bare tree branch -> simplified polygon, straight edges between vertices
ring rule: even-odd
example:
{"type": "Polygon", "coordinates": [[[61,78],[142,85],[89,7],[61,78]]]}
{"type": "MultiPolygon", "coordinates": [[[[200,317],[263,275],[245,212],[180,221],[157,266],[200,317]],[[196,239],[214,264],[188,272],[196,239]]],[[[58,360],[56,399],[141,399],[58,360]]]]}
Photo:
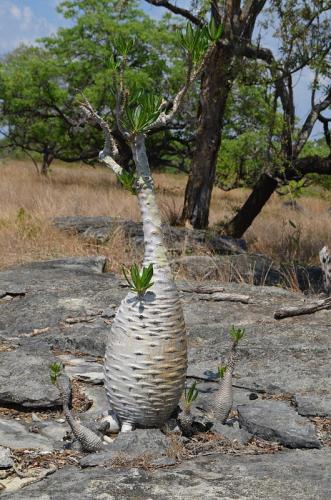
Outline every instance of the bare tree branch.
{"type": "Polygon", "coordinates": [[[251,39],[252,33],[255,25],[255,21],[257,17],[264,7],[266,3],[266,0],[246,0],[243,6],[241,16],[241,26],[242,24],[241,32],[241,36],[246,38],[251,39]]]}
{"type": "Polygon", "coordinates": [[[119,152],[116,142],[112,134],[109,124],[101,117],[97,114],[88,100],[84,95],[83,97],[83,101],[80,105],[81,109],[87,118],[92,120],[100,126],[104,133],[105,140],[104,149],[100,152],[99,156],[99,160],[105,164],[109,168],[111,168],[116,175],[121,175],[124,169],[112,158],[117,156],[119,152]]]}
{"type": "Polygon", "coordinates": [[[325,139],[328,146],[330,150],[330,155],[331,153],[331,137],[329,127],[329,122],[331,122],[331,118],[328,118],[324,117],[320,112],[318,118],[318,119],[323,125],[323,130],[325,139]]]}
{"type": "Polygon", "coordinates": [[[166,0],[145,0],[150,4],[156,6],[164,7],[170,11],[176,14],[178,14],[184,17],[194,24],[201,27],[203,26],[204,22],[195,16],[188,10],[184,8],[179,7],[166,0]]]}
{"type": "Polygon", "coordinates": [[[315,124],[319,117],[320,113],[331,105],[331,86],[328,90],[327,94],[323,100],[313,106],[306,119],[300,131],[299,136],[295,144],[294,149],[295,155],[298,156],[305,144],[308,139],[315,124]]]}
{"type": "Polygon", "coordinates": [[[219,8],[219,4],[218,0],[211,0],[211,14],[217,24],[219,24],[221,21],[221,13],[219,8]]]}
{"type": "Polygon", "coordinates": [[[293,163],[292,168],[293,176],[292,176],[290,170],[287,175],[289,179],[294,176],[296,172],[300,174],[300,177],[312,173],[323,175],[331,175],[331,157],[322,157],[317,155],[314,155],[296,159],[293,163]]]}

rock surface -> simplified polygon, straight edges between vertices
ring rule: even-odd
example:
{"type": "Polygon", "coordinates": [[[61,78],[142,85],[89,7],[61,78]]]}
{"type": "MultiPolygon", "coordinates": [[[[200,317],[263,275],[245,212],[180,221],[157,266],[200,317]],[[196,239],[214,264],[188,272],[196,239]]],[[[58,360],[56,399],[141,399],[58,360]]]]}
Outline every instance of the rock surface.
{"type": "Polygon", "coordinates": [[[292,408],[288,403],[281,401],[265,400],[256,402],[250,405],[240,405],[237,407],[239,416],[239,422],[241,426],[254,435],[258,436],[270,441],[276,441],[287,447],[294,448],[319,448],[321,445],[317,438],[313,424],[297,414],[293,407],[292,408]]]}
{"type": "Polygon", "coordinates": [[[200,255],[183,256],[173,259],[172,264],[174,271],[183,270],[188,278],[197,281],[211,279],[229,282],[242,282],[251,283],[256,285],[281,286],[289,287],[293,278],[293,274],[295,274],[299,288],[303,291],[307,291],[317,293],[323,291],[323,275],[321,269],[316,266],[282,266],[278,265],[269,258],[263,255],[246,253],[239,253],[231,255],[200,255]]]}
{"type": "Polygon", "coordinates": [[[331,400],[329,394],[322,395],[316,396],[313,392],[306,394],[296,394],[294,397],[294,401],[297,406],[297,411],[300,415],[305,416],[317,416],[326,417],[331,415],[331,400]]]}
{"type": "MultiPolygon", "coordinates": [[[[80,234],[83,238],[103,243],[109,240],[119,229],[123,231],[125,235],[129,237],[135,246],[143,246],[143,236],[142,223],[110,217],[96,217],[70,216],[57,218],[54,221],[55,226],[60,229],[80,234]]],[[[241,239],[235,239],[228,237],[224,237],[217,235],[205,230],[198,230],[192,231],[183,227],[175,227],[164,224],[163,231],[168,248],[173,251],[181,251],[185,240],[186,249],[189,251],[200,245],[206,245],[212,252],[223,254],[240,252],[246,249],[246,242],[241,239]]]]}
{"type": "MultiPolygon", "coordinates": [[[[247,284],[224,284],[225,291],[248,294],[251,300],[249,304],[202,301],[193,293],[185,293],[182,298],[189,336],[189,376],[215,381],[217,367],[226,357],[230,343],[228,332],[232,324],[245,328],[246,334],[240,346],[240,360],[236,369],[234,384],[248,392],[291,393],[301,395],[314,393],[317,398],[330,399],[329,328],[329,311],[322,311],[310,316],[304,316],[277,321],[273,319],[274,310],[285,305],[299,305],[303,297],[275,287],[254,287],[247,284]]],[[[0,277],[3,288],[14,284],[26,288],[26,295],[0,304],[0,336],[7,345],[18,346],[29,355],[48,353],[50,348],[65,351],[85,353],[89,356],[103,356],[107,336],[110,329],[109,320],[101,315],[110,303],[118,305],[127,291],[119,286],[121,282],[113,274],[87,271],[79,272],[69,268],[52,266],[48,269],[43,262],[2,272],[0,277]]]]}
{"type": "MultiPolygon", "coordinates": [[[[329,354],[330,344],[330,311],[322,311],[310,316],[303,316],[277,321],[272,316],[279,307],[301,305],[303,297],[280,288],[231,283],[224,283],[225,292],[250,295],[250,303],[203,301],[195,292],[181,293],[188,332],[189,358],[188,376],[196,379],[200,390],[199,398],[193,408],[197,415],[217,387],[217,366],[224,363],[231,343],[228,332],[232,324],[245,328],[246,334],[238,349],[239,359],[234,375],[234,410],[249,413],[254,406],[286,405],[285,419],[279,424],[266,412],[261,425],[265,428],[265,437],[275,440],[275,431],[284,441],[296,439],[295,446],[302,446],[302,438],[311,445],[317,444],[313,425],[306,416],[331,416],[329,402],[331,394],[329,354]],[[285,396],[297,405],[297,410],[287,403],[261,399],[270,395],[285,396]]],[[[58,403],[56,389],[49,382],[49,364],[56,355],[72,378],[80,379],[79,389],[91,402],[91,407],[79,415],[83,423],[101,416],[109,408],[102,384],[102,358],[114,311],[126,293],[121,282],[111,273],[102,273],[105,258],[67,259],[26,265],[0,273],[1,289],[9,299],[0,302],[0,341],[7,352],[0,352],[1,368],[5,366],[10,379],[1,372],[0,392],[3,406],[35,411],[44,405],[55,408],[58,403]]],[[[11,498],[80,499],[84,490],[84,498],[162,499],[179,498],[216,498],[287,499],[289,490],[293,499],[329,498],[328,470],[331,464],[330,450],[325,447],[318,450],[288,450],[270,455],[243,455],[215,454],[187,461],[170,468],[175,460],[167,456],[165,443],[157,444],[155,462],[159,461],[159,468],[151,473],[137,468],[105,469],[96,465],[107,462],[100,454],[87,456],[85,460],[95,462],[93,468],[65,467],[38,483],[26,487],[20,492],[10,494],[11,498]]],[[[58,449],[68,428],[65,423],[52,421],[27,423],[7,417],[0,419],[0,445],[11,448],[35,448],[41,452],[58,449]]],[[[122,447],[121,453],[130,453],[138,448],[150,452],[152,445],[148,437],[144,449],[143,440],[132,444],[133,435],[120,435],[109,447],[122,447]]],[[[246,429],[224,426],[229,438],[245,441],[250,437],[246,429]]],[[[254,417],[259,425],[260,410],[254,417]]],[[[274,413],[282,417],[278,406],[274,413]]]]}
{"type": "MultiPolygon", "coordinates": [[[[200,280],[214,279],[238,282],[243,281],[257,285],[279,285],[288,286],[295,272],[300,289],[318,292],[323,290],[323,277],[321,269],[315,266],[306,267],[300,266],[279,266],[266,256],[247,253],[247,246],[244,240],[221,236],[209,230],[192,230],[182,227],[176,227],[163,224],[163,230],[166,244],[170,253],[173,257],[172,267],[175,271],[179,268],[185,271],[189,279],[200,280]],[[196,253],[199,246],[212,252],[213,256],[203,255],[190,255],[182,256],[184,247],[187,254],[196,253]],[[179,253],[180,257],[176,258],[179,253]]],[[[59,229],[75,233],[88,240],[94,240],[101,244],[106,242],[120,229],[130,239],[132,244],[139,247],[143,245],[143,238],[142,223],[110,217],[97,217],[69,216],[54,219],[54,223],[59,229]]]]}
{"type": "Polygon", "coordinates": [[[29,425],[22,422],[11,419],[0,418],[0,446],[16,449],[36,449],[44,451],[52,451],[56,448],[59,448],[61,444],[59,440],[63,437],[67,429],[62,425],[63,432],[59,435],[58,428],[56,434],[54,431],[54,427],[53,422],[47,432],[47,428],[44,435],[40,432],[31,432],[29,429],[29,425]],[[49,430],[53,428],[53,433],[49,430]],[[55,442],[55,441],[57,441],[57,446],[55,442]]]}
{"type": "Polygon", "coordinates": [[[45,354],[27,354],[22,348],[11,352],[0,352],[0,406],[10,406],[35,409],[40,408],[49,408],[60,407],[61,403],[59,393],[56,387],[50,383],[50,364],[56,361],[55,357],[45,354]]]}
{"type": "Polygon", "coordinates": [[[12,467],[14,463],[13,459],[11,457],[11,452],[9,448],[7,448],[0,446],[0,469],[7,469],[12,467]]]}
{"type": "Polygon", "coordinates": [[[110,462],[117,457],[120,457],[122,461],[139,458],[139,457],[143,458],[144,454],[148,459],[154,458],[158,458],[165,455],[170,445],[169,439],[158,429],[138,429],[131,432],[121,433],[118,436],[110,446],[108,450],[103,452],[92,454],[85,457],[80,461],[81,467],[90,467],[104,465],[110,462]]]}
{"type": "Polygon", "coordinates": [[[150,472],[139,469],[107,469],[99,467],[80,470],[74,467],[63,468],[42,481],[26,487],[18,493],[3,494],[2,498],[9,498],[13,500],[38,498],[44,500],[81,500],[83,495],[84,500],[108,499],[125,500],[174,500],[172,499],[190,500],[202,498],[213,500],[218,498],[222,499],[269,500],[313,500],[329,500],[330,483],[331,449],[302,451],[298,450],[272,455],[255,455],[247,457],[231,455],[211,455],[188,461],[174,468],[163,468],[150,472]]]}
{"type": "Polygon", "coordinates": [[[211,430],[216,433],[221,435],[232,441],[235,440],[244,445],[249,442],[249,441],[253,436],[252,434],[244,429],[239,428],[239,426],[224,425],[218,422],[216,422],[213,426],[211,430]]]}

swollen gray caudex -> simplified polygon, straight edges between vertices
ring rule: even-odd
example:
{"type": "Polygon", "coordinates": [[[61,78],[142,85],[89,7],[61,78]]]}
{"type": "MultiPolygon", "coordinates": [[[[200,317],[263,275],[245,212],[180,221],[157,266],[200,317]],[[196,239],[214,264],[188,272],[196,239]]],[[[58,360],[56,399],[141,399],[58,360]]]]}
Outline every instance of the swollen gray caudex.
{"type": "MultiPolygon", "coordinates": [[[[171,110],[166,112],[162,103],[158,108],[153,122],[147,122],[139,129],[138,121],[131,130],[125,129],[123,123],[123,85],[119,86],[115,112],[117,127],[130,146],[136,169],[135,191],[137,195],[143,227],[145,249],[143,266],[153,265],[153,286],[142,295],[130,291],[121,303],[109,332],[104,366],[105,374],[105,386],[111,409],[121,422],[123,430],[129,430],[134,427],[162,427],[175,409],[183,391],[186,376],[187,362],[187,343],[184,319],[179,295],[173,280],[162,236],[161,220],[157,204],[145,146],[145,134],[170,122],[179,109],[191,86],[202,71],[214,48],[214,41],[207,49],[201,61],[194,68],[192,53],[188,58],[187,76],[183,86],[173,100],[171,110]]],[[[94,110],[85,97],[80,106],[87,118],[97,123],[103,130],[105,137],[104,149],[98,158],[117,175],[121,175],[123,169],[117,162],[118,150],[109,125],[94,110]]],[[[201,29],[199,41],[207,32],[201,29]]],[[[135,110],[141,111],[143,104],[135,110]]],[[[198,50],[199,46],[190,50],[198,50]]]]}
{"type": "Polygon", "coordinates": [[[111,408],[122,422],[145,427],[162,426],[169,417],[177,405],[183,390],[186,376],[187,358],[186,333],[182,309],[177,289],[173,281],[162,237],[161,222],[144,147],[144,137],[138,134],[132,146],[137,170],[136,188],[143,225],[145,247],[144,266],[153,265],[154,272],[153,279],[154,285],[141,297],[131,292],[123,299],[111,328],[105,358],[105,385],[111,408]]]}

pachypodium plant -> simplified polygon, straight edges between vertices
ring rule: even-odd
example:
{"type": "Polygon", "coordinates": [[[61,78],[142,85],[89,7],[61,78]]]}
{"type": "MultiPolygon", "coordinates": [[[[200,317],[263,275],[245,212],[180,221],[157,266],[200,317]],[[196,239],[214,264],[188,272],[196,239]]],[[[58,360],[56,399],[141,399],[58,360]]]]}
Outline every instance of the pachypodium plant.
{"type": "Polygon", "coordinates": [[[184,391],[182,399],[182,404],[183,410],[179,417],[179,424],[182,430],[185,435],[190,435],[192,431],[193,417],[191,413],[192,403],[197,399],[199,392],[196,386],[196,382],[195,380],[189,389],[185,384],[184,391]]]}
{"type": "Polygon", "coordinates": [[[101,438],[90,429],[82,425],[73,417],[69,407],[71,396],[71,385],[69,377],[63,373],[61,363],[55,362],[50,365],[50,376],[52,384],[56,385],[60,393],[64,414],[73,434],[80,444],[83,450],[88,452],[92,452],[100,450],[103,448],[104,444],[101,438]]]}
{"type": "Polygon", "coordinates": [[[140,89],[131,88],[126,79],[126,64],[129,51],[134,49],[131,39],[115,42],[113,72],[115,102],[113,115],[114,123],[109,123],[98,114],[85,97],[80,107],[87,118],[101,126],[105,136],[105,144],[99,158],[108,167],[112,169],[124,186],[137,194],[143,227],[145,249],[142,274],[132,266],[128,279],[131,289],[120,305],[109,333],[105,359],[105,385],[111,410],[121,422],[122,431],[138,427],[161,427],[171,415],[178,403],[185,385],[187,362],[187,346],[185,324],[178,292],[174,283],[163,240],[160,214],[156,203],[154,187],[145,146],[146,135],[153,130],[163,128],[171,122],[180,108],[191,87],[203,70],[217,40],[211,40],[208,28],[193,28],[189,25],[179,39],[187,58],[187,71],[185,83],[170,103],[157,96],[147,95],[140,89]],[[118,148],[112,132],[114,125],[130,146],[135,166],[135,173],[128,178],[117,161],[118,148]]]}
{"type": "Polygon", "coordinates": [[[232,326],[230,331],[230,335],[232,339],[232,344],[229,355],[227,360],[227,364],[218,367],[219,387],[215,395],[209,415],[211,419],[224,423],[228,417],[233,405],[233,398],[232,377],[236,362],[236,355],[238,343],[243,337],[245,333],[245,329],[236,328],[232,326]]]}

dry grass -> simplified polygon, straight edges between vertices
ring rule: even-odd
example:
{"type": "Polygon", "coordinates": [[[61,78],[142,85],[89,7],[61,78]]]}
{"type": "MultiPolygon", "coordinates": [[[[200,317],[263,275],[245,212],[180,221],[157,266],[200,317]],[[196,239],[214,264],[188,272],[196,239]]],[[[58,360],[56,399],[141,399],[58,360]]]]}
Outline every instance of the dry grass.
{"type": "MultiPolygon", "coordinates": [[[[318,252],[326,244],[331,244],[331,219],[329,209],[331,205],[331,192],[316,189],[314,197],[303,196],[296,202],[301,210],[297,211],[283,205],[286,198],[274,194],[244,236],[251,252],[266,254],[276,262],[287,263],[298,262],[310,265],[318,262],[318,252]],[[295,227],[290,223],[294,223],[295,227]]],[[[210,221],[211,224],[230,219],[249,194],[249,190],[234,190],[230,192],[222,192],[215,188],[213,197],[210,221]]]]}
{"type": "MultiPolygon", "coordinates": [[[[85,166],[67,166],[59,164],[55,166],[49,181],[38,177],[32,164],[21,161],[9,161],[0,165],[1,172],[0,195],[0,268],[3,269],[14,265],[37,260],[43,260],[65,256],[106,255],[109,260],[109,269],[117,272],[122,264],[126,265],[141,258],[119,230],[109,242],[102,246],[84,241],[77,236],[67,234],[58,230],[52,226],[52,219],[57,216],[74,215],[90,215],[116,216],[136,220],[140,219],[135,198],[122,190],[117,184],[111,173],[101,167],[95,169],[85,166]]],[[[331,203],[331,194],[318,198],[301,198],[298,203],[302,208],[301,213],[282,206],[283,200],[275,194],[245,236],[248,242],[250,251],[264,253],[277,261],[299,261],[310,264],[317,262],[318,251],[325,244],[330,243],[331,224],[330,215],[327,210],[331,203]],[[296,228],[290,225],[289,220],[295,222],[296,228]]],[[[186,180],[185,176],[177,175],[155,174],[158,200],[164,220],[174,222],[181,208],[186,180]]],[[[240,190],[225,193],[215,188],[213,196],[210,220],[211,224],[228,219],[247,197],[248,191],[240,190]]]]}

